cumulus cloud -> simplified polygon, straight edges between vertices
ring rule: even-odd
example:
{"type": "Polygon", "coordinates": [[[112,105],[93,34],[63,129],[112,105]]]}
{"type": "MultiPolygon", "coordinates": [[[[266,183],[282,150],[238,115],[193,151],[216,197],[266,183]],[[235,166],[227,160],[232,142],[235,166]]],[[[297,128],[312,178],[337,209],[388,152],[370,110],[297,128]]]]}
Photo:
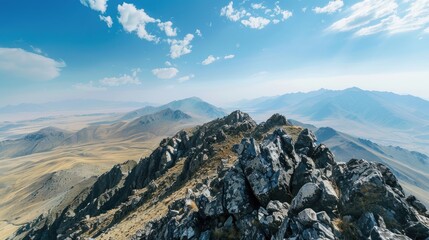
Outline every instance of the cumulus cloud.
{"type": "Polygon", "coordinates": [[[344,2],[341,0],[335,0],[328,2],[328,4],[326,6],[322,7],[315,7],[313,10],[314,12],[319,14],[322,13],[326,13],[331,14],[341,10],[341,9],[344,5],[344,2]]]}
{"type": "Polygon", "coordinates": [[[241,23],[245,26],[256,29],[262,29],[267,26],[270,22],[270,20],[266,18],[262,17],[249,17],[249,19],[241,20],[241,23]]]}
{"type": "Polygon", "coordinates": [[[175,77],[179,71],[177,68],[171,67],[169,68],[160,68],[154,69],[152,70],[153,76],[154,74],[157,78],[164,79],[170,79],[175,77]]]}
{"type": "Polygon", "coordinates": [[[202,61],[202,65],[208,65],[213,63],[218,60],[219,60],[219,57],[214,57],[213,55],[209,55],[206,59],[202,61]]]}
{"type": "Polygon", "coordinates": [[[281,9],[280,6],[276,5],[274,9],[274,13],[281,16],[281,20],[284,21],[291,17],[292,16],[292,12],[291,12],[287,10],[281,9]]]}
{"type": "Polygon", "coordinates": [[[156,22],[156,20],[148,15],[143,9],[137,9],[133,4],[129,4],[124,2],[122,5],[118,5],[119,18],[118,19],[125,31],[130,32],[136,32],[139,38],[144,39],[149,41],[153,41],[157,42],[159,38],[147,32],[146,27],[147,24],[156,22]]]}
{"type": "Polygon", "coordinates": [[[235,55],[232,54],[224,56],[224,59],[231,59],[235,57],[235,55]]]}
{"type": "Polygon", "coordinates": [[[107,24],[108,28],[111,28],[113,24],[112,18],[109,16],[105,16],[99,15],[100,20],[105,22],[107,24]]]}
{"type": "Polygon", "coordinates": [[[179,78],[178,80],[180,83],[188,81],[196,76],[193,74],[189,74],[191,75],[187,75],[179,78]]]}
{"type": "Polygon", "coordinates": [[[195,34],[200,37],[202,37],[202,33],[201,33],[200,29],[196,29],[195,34]]]}
{"type": "Polygon", "coordinates": [[[235,22],[239,20],[246,15],[246,11],[244,10],[238,10],[234,9],[232,0],[229,4],[221,9],[221,16],[225,16],[226,17],[230,20],[235,22]]]}
{"type": "Polygon", "coordinates": [[[356,3],[347,9],[348,15],[333,23],[328,30],[333,31],[353,31],[356,36],[363,36],[370,35],[382,32],[386,32],[390,34],[421,30],[422,31],[429,26],[429,0],[402,1],[400,6],[396,0],[363,0],[356,3]]]}
{"type": "Polygon", "coordinates": [[[103,13],[106,11],[107,7],[107,1],[109,0],[80,0],[81,3],[86,6],[89,7],[94,10],[103,13]]]}
{"type": "Polygon", "coordinates": [[[172,37],[177,36],[177,28],[173,28],[172,25],[174,24],[170,21],[166,21],[168,22],[160,22],[159,21],[158,26],[162,31],[166,32],[165,33],[168,37],[172,37]]]}
{"type": "Polygon", "coordinates": [[[48,57],[38,54],[26,51],[22,49],[18,48],[0,48],[0,72],[7,76],[11,76],[23,78],[33,80],[50,80],[55,78],[60,75],[61,68],[65,67],[67,65],[62,61],[58,61],[48,57]]]}
{"type": "Polygon", "coordinates": [[[183,40],[170,39],[167,41],[170,45],[170,57],[173,59],[175,59],[187,54],[191,53],[192,49],[191,41],[193,40],[194,36],[193,34],[187,34],[184,38],[183,40]]]}

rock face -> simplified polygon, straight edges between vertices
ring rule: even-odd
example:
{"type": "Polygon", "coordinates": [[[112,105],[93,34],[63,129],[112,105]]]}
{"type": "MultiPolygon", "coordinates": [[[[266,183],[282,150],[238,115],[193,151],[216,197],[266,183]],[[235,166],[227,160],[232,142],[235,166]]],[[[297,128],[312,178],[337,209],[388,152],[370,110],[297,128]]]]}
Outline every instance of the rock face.
{"type": "Polygon", "coordinates": [[[109,180],[102,176],[96,185],[79,202],[78,207],[71,207],[52,220],[39,221],[39,225],[34,224],[22,229],[26,237],[37,239],[92,237],[109,231],[109,227],[101,228],[96,225],[83,225],[85,215],[96,216],[115,208],[119,208],[108,227],[127,220],[123,217],[145,202],[152,201],[151,194],[159,188],[154,182],[183,160],[183,170],[175,176],[176,182],[170,187],[171,191],[193,180],[196,172],[217,159],[218,153],[215,146],[230,147],[237,155],[237,160],[229,163],[223,159],[215,175],[187,190],[185,195],[169,203],[167,212],[140,226],[131,239],[429,239],[429,221],[426,209],[414,196],[406,197],[396,178],[386,166],[355,158],[346,163],[335,163],[333,155],[326,146],[317,144],[314,135],[307,129],[302,130],[296,141],[279,124],[285,127],[290,125],[283,116],[276,115],[262,125],[257,125],[247,114],[237,111],[228,116],[211,122],[195,129],[192,134],[182,131],[172,138],[164,140],[149,158],[143,159],[126,173],[115,168],[108,174],[109,180]],[[145,195],[135,196],[133,191],[144,188],[148,189],[145,195]],[[262,129],[272,129],[272,125],[279,128],[265,134],[262,129]],[[227,144],[228,140],[240,137],[241,141],[227,144]]]}

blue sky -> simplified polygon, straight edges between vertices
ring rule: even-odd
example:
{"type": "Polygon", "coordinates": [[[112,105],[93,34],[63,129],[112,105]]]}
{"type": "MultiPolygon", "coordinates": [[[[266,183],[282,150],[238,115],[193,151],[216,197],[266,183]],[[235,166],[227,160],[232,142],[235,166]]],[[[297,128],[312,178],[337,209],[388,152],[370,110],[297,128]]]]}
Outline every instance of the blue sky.
{"type": "Polygon", "coordinates": [[[0,11],[0,106],[25,102],[40,102],[80,98],[90,98],[129,101],[167,102],[174,99],[195,96],[220,104],[242,99],[300,91],[316,90],[322,87],[336,89],[356,86],[368,89],[391,91],[417,95],[429,100],[429,0],[381,0],[335,1],[314,0],[290,1],[170,0],[121,1],[109,0],[70,0],[66,1],[48,0],[41,1],[3,0],[0,11]]]}

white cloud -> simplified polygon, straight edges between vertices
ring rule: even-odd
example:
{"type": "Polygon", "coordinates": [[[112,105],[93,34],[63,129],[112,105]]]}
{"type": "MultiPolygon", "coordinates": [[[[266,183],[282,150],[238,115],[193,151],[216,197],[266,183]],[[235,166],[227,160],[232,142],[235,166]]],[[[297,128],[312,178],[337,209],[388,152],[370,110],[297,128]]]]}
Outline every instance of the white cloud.
{"type": "Polygon", "coordinates": [[[192,34],[187,34],[184,38],[183,40],[169,39],[168,38],[168,42],[170,45],[170,57],[174,59],[178,58],[183,55],[185,55],[191,53],[192,46],[191,43],[192,39],[193,41],[194,35],[192,34]]]}
{"type": "Polygon", "coordinates": [[[42,55],[26,51],[22,49],[18,48],[0,48],[0,74],[3,73],[6,75],[14,76],[34,80],[50,80],[55,78],[60,75],[61,68],[65,67],[67,65],[62,61],[57,61],[42,55]]]}
{"type": "Polygon", "coordinates": [[[280,20],[284,21],[291,17],[293,15],[291,11],[281,9],[277,4],[274,9],[274,13],[277,15],[279,15],[283,18],[280,20]]]}
{"type": "Polygon", "coordinates": [[[168,37],[172,37],[177,36],[177,28],[173,28],[172,25],[174,24],[170,21],[166,21],[168,22],[160,22],[159,21],[158,26],[162,31],[166,32],[165,33],[168,37]]]}
{"type": "Polygon", "coordinates": [[[245,26],[255,29],[262,29],[270,23],[270,20],[266,18],[260,17],[248,17],[250,18],[246,20],[242,20],[241,23],[245,26]]]}
{"type": "Polygon", "coordinates": [[[239,10],[235,9],[232,0],[229,4],[221,9],[221,16],[225,16],[230,20],[236,22],[240,20],[240,23],[247,27],[255,29],[262,29],[272,22],[273,24],[277,24],[281,21],[285,21],[293,15],[292,12],[283,9],[279,6],[280,2],[278,1],[271,5],[274,7],[271,9],[261,3],[248,3],[248,1],[243,1],[242,5],[248,9],[242,8],[239,10]]]}
{"type": "Polygon", "coordinates": [[[141,82],[137,77],[135,73],[134,72],[132,76],[125,74],[119,77],[109,77],[99,80],[99,83],[104,86],[114,87],[118,86],[127,85],[139,85],[142,83],[141,82]]]}
{"type": "Polygon", "coordinates": [[[235,57],[235,55],[232,54],[224,56],[224,59],[231,59],[235,57]]]}
{"type": "Polygon", "coordinates": [[[98,82],[91,81],[87,83],[78,83],[72,86],[75,88],[79,90],[86,91],[98,91],[107,90],[107,87],[115,87],[127,85],[140,85],[141,83],[137,75],[142,70],[139,68],[131,70],[131,75],[127,74],[123,74],[122,76],[116,77],[106,77],[102,79],[98,80],[98,82]]]}
{"type": "Polygon", "coordinates": [[[385,32],[392,34],[420,30],[429,26],[429,0],[402,1],[400,7],[395,0],[363,0],[351,6],[347,11],[351,13],[347,17],[343,18],[332,24],[329,30],[334,31],[355,31],[355,36],[362,36],[385,32]]]}
{"type": "Polygon", "coordinates": [[[425,29],[424,32],[425,33],[429,33],[429,27],[425,29]]]}
{"type": "Polygon", "coordinates": [[[304,14],[307,10],[307,7],[305,7],[301,9],[304,14]]]}
{"type": "Polygon", "coordinates": [[[105,16],[99,15],[100,20],[105,22],[107,24],[108,28],[111,28],[113,24],[112,18],[109,16],[105,16]]]}
{"type": "Polygon", "coordinates": [[[107,1],[109,0],[80,0],[81,3],[86,6],[91,8],[92,9],[96,11],[101,11],[99,12],[104,13],[106,11],[107,7],[107,1]]]}
{"type": "Polygon", "coordinates": [[[179,70],[173,67],[169,67],[171,68],[160,68],[154,69],[152,70],[153,76],[154,74],[157,78],[164,79],[170,79],[176,76],[179,71],[179,70]]]}
{"type": "Polygon", "coordinates": [[[168,61],[166,61],[165,64],[167,66],[172,66],[172,63],[168,61]]]}
{"type": "Polygon", "coordinates": [[[83,91],[92,92],[99,91],[103,91],[107,89],[104,87],[97,86],[93,81],[88,82],[90,83],[78,83],[73,85],[74,88],[83,91]]]}
{"type": "Polygon", "coordinates": [[[252,3],[251,6],[253,9],[265,9],[266,7],[262,5],[264,4],[260,3],[252,3]]]}
{"type": "Polygon", "coordinates": [[[214,57],[213,55],[209,55],[206,59],[202,61],[202,65],[208,65],[213,63],[218,60],[219,60],[219,57],[214,57]]]}
{"type": "Polygon", "coordinates": [[[179,78],[178,80],[180,83],[188,81],[196,76],[193,74],[189,74],[191,75],[187,75],[179,78]]]}
{"type": "Polygon", "coordinates": [[[139,38],[145,39],[149,41],[153,41],[157,42],[159,38],[147,32],[146,28],[146,24],[156,22],[156,20],[148,15],[143,9],[137,9],[133,4],[129,4],[124,2],[122,5],[118,5],[119,18],[117,18],[127,32],[136,32],[139,38]]]}
{"type": "Polygon", "coordinates": [[[238,10],[234,9],[232,0],[228,5],[222,8],[221,11],[220,15],[223,16],[227,17],[230,20],[235,22],[239,20],[246,15],[247,12],[244,10],[238,10]]]}
{"type": "Polygon", "coordinates": [[[198,29],[196,29],[195,34],[200,37],[202,37],[202,34],[200,30],[198,29]]]}
{"type": "Polygon", "coordinates": [[[326,13],[331,14],[341,10],[341,9],[344,5],[344,2],[341,0],[333,0],[329,2],[328,3],[326,6],[322,7],[315,7],[313,10],[314,12],[319,14],[322,13],[326,13]]]}

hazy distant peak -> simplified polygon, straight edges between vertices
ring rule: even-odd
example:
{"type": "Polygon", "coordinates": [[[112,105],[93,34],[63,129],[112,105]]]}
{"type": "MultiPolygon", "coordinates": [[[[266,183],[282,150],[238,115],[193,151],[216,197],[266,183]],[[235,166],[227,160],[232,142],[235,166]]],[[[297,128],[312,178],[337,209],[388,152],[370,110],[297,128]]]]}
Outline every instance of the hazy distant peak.
{"type": "Polygon", "coordinates": [[[146,107],[135,110],[126,114],[122,117],[123,120],[127,120],[146,115],[155,113],[168,108],[172,110],[179,110],[191,116],[199,118],[208,119],[212,119],[222,117],[226,115],[224,111],[221,109],[196,97],[192,97],[174,101],[173,101],[164,105],[156,107],[146,107]]]}
{"type": "Polygon", "coordinates": [[[338,135],[338,133],[335,129],[328,127],[321,127],[323,128],[319,128],[316,132],[317,137],[318,137],[321,142],[326,141],[326,140],[338,135]]]}
{"type": "Polygon", "coordinates": [[[47,127],[39,130],[39,131],[28,134],[24,137],[25,140],[29,140],[34,141],[39,140],[43,138],[50,137],[54,137],[61,136],[63,137],[68,134],[68,132],[64,130],[54,127],[47,127]]]}

